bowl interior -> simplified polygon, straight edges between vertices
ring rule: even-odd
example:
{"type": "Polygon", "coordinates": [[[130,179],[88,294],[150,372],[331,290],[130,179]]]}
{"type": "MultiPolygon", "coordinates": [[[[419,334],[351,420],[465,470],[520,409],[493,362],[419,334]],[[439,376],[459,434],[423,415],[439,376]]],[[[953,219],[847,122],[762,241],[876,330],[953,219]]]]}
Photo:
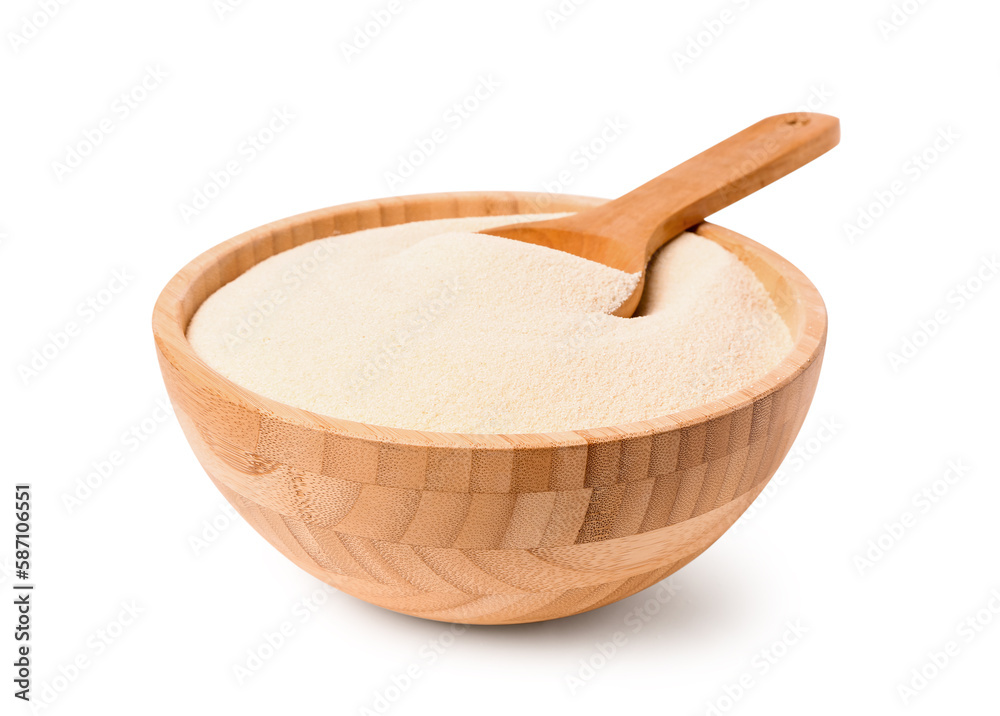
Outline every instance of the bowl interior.
{"type": "MultiPolygon", "coordinates": [[[[153,328],[158,348],[171,363],[208,388],[257,409],[303,425],[369,439],[387,440],[404,444],[490,448],[510,448],[503,435],[471,435],[395,429],[342,420],[301,410],[259,395],[233,383],[201,361],[184,335],[190,320],[204,300],[215,291],[266,258],[312,240],[378,227],[438,218],[578,211],[605,201],[589,197],[509,192],[469,192],[401,197],[326,208],[268,224],[235,237],[203,253],[183,268],[166,286],[154,307],[153,328]]],[[[538,433],[516,436],[518,442],[547,446],[621,439],[682,426],[732,412],[785,385],[821,355],[826,336],[826,312],[818,291],[796,267],[766,247],[725,228],[704,222],[693,230],[737,255],[756,275],[768,291],[792,336],[794,347],[785,359],[760,380],[719,400],[695,408],[645,421],[563,433],[538,433]]]]}

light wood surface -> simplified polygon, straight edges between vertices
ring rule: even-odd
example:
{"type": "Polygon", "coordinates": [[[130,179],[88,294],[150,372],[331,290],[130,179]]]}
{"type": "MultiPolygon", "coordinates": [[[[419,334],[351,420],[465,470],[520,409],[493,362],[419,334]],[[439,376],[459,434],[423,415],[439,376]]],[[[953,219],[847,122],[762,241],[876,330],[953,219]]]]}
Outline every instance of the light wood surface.
{"type": "MultiPolygon", "coordinates": [[[[759,244],[720,227],[702,223],[696,232],[735,252],[766,285],[795,340],[793,352],[761,380],[716,402],[651,420],[570,432],[516,435],[474,435],[403,430],[336,419],[287,406],[237,386],[206,366],[184,337],[189,320],[207,296],[263,259],[312,239],[422,219],[530,213],[543,204],[548,211],[577,211],[602,204],[598,199],[505,192],[478,192],[404,197],[333,207],[289,218],[246,232],[202,254],[180,271],[164,289],[154,308],[153,331],[164,381],[186,437],[206,472],[231,504],[268,541],[307,572],[350,594],[392,610],[431,619],[482,624],[540,621],[582,612],[622,599],[661,580],[705,550],[737,519],[774,473],[802,424],[817,382],[826,336],[826,311],[816,289],[794,266],[759,244]]],[[[177,476],[181,490],[189,476],[177,476]]]]}
{"type": "Polygon", "coordinates": [[[827,115],[802,112],[769,117],[738,133],[619,198],[568,217],[487,229],[484,233],[557,249],[631,273],[643,273],[636,289],[614,314],[623,317],[631,316],[640,302],[645,280],[645,268],[651,256],[669,240],[713,214],[812,161],[837,145],[840,137],[839,119],[827,115]]]}

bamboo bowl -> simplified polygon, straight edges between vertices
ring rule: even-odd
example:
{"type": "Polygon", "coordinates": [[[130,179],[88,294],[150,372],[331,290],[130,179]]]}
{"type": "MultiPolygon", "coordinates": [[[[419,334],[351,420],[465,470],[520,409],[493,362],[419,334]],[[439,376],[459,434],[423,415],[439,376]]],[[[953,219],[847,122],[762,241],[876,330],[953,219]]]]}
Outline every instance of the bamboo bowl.
{"type": "Polygon", "coordinates": [[[264,538],[304,570],[340,590],[387,609],[434,620],[480,624],[522,623],[568,616],[618,601],[658,582],[699,555],[730,527],[766,485],[799,431],[815,390],[825,343],[827,316],[818,291],[801,272],[774,252],[732,231],[705,222],[695,231],[736,253],[767,287],[792,334],[795,348],[777,367],[750,387],[712,403],[647,421],[571,432],[506,435],[452,434],[393,429],[315,414],[260,396],[223,378],[197,356],[184,335],[192,315],[209,295],[263,259],[313,239],[417,220],[522,213],[574,211],[600,203],[599,199],[504,192],[481,192],[403,197],[331,207],[275,222],[232,238],[191,261],[166,285],[154,308],[153,331],[165,385],[186,436],[202,466],[223,495],[264,538]]]}

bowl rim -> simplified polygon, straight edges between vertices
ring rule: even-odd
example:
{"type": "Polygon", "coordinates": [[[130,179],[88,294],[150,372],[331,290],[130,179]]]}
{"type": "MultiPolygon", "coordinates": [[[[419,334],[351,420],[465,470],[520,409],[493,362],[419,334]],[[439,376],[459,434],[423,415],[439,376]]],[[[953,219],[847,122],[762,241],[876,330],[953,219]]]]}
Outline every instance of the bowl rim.
{"type": "MultiPolygon", "coordinates": [[[[722,417],[747,407],[786,386],[822,356],[827,334],[827,311],[817,288],[797,267],[772,250],[736,232],[705,221],[689,230],[724,246],[746,263],[745,255],[761,260],[785,281],[800,309],[797,318],[798,337],[789,353],[765,375],[744,388],[699,406],[644,420],[592,428],[558,432],[478,434],[429,431],[387,427],[332,417],[292,406],[254,392],[231,381],[199,358],[185,334],[190,318],[207,296],[202,298],[185,319],[185,301],[193,283],[218,266],[221,257],[232,257],[266,233],[298,227],[318,220],[352,212],[379,211],[384,216],[387,203],[404,208],[409,204],[447,202],[481,202],[486,210],[494,200],[532,203],[537,206],[539,196],[556,197],[555,203],[574,206],[545,210],[573,212],[608,200],[578,195],[548,195],[537,192],[472,191],[406,195],[330,206],[270,222],[240,234],[199,254],[171,278],[159,295],[153,308],[152,327],[157,350],[177,371],[210,392],[233,403],[305,428],[365,440],[414,446],[471,449],[548,448],[632,439],[675,430],[722,417]]],[[[458,214],[462,216],[512,215],[508,210],[458,214]]],[[[263,256],[254,256],[242,272],[285,249],[263,256]]],[[[316,235],[297,245],[326,237],[316,235]]],[[[421,220],[415,217],[397,223],[421,220]]]]}

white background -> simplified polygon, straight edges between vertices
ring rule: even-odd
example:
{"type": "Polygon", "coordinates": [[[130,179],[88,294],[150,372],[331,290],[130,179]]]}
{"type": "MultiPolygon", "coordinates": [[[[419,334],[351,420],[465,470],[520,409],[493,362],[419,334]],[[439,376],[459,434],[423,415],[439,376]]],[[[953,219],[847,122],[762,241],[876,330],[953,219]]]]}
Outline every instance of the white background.
{"type": "MultiPolygon", "coordinates": [[[[0,174],[4,483],[33,482],[34,688],[49,713],[362,713],[388,694],[391,714],[703,713],[997,713],[1000,629],[1000,545],[997,364],[1000,279],[982,263],[1000,251],[995,223],[1000,6],[985,0],[902,2],[894,18],[892,1],[721,0],[703,3],[591,0],[554,20],[552,2],[404,0],[390,24],[348,61],[342,48],[385,2],[246,1],[222,15],[212,0],[148,3],[105,0],[59,3],[6,0],[2,8],[0,174]],[[393,194],[480,189],[543,190],[569,169],[568,192],[615,197],[764,116],[803,108],[841,116],[844,143],[831,154],[714,218],[789,257],[821,288],[830,312],[829,346],[819,389],[795,450],[751,514],[696,561],[661,586],[585,615],[537,625],[470,629],[453,639],[447,625],[401,616],[324,589],[226,511],[174,422],[155,407],[164,396],[149,325],[153,301],[169,277],[196,254],[246,229],[305,210],[393,194]],[[402,185],[390,185],[385,174],[439,125],[448,138],[402,185]],[[444,121],[445,112],[475,89],[481,75],[501,84],[459,128],[444,121]],[[239,146],[282,108],[295,117],[251,162],[239,146]],[[241,172],[188,222],[180,212],[231,159],[241,172]],[[116,449],[125,459],[79,505],[66,506],[81,480],[116,449]],[[106,118],[112,131],[69,173],[55,166],[106,118]],[[609,119],[626,127],[584,170],[577,148],[595,139],[609,119]],[[81,329],[33,376],[29,361],[72,321],[81,329]],[[109,285],[116,270],[132,278],[97,315],[78,308],[109,285]],[[898,195],[859,233],[844,227],[887,201],[894,184],[898,195]],[[939,670],[927,661],[952,640],[958,652],[939,670]],[[597,647],[620,631],[627,639],[608,659],[597,647]],[[167,75],[152,89],[137,90],[149,66],[167,75]],[[276,650],[264,639],[287,622],[292,632],[276,650]],[[124,601],[142,611],[124,627],[118,620],[124,601]],[[891,360],[908,339],[920,345],[903,363],[891,360]],[[778,648],[789,621],[808,630],[778,648]],[[697,36],[726,10],[720,33],[697,36]],[[251,651],[267,656],[241,679],[251,651]],[[147,95],[125,112],[119,96],[147,95]],[[420,674],[410,685],[396,676],[412,668],[420,674]],[[950,460],[965,466],[944,483],[950,460]],[[763,649],[780,655],[765,671],[763,649]],[[134,425],[144,440],[122,441],[134,425]],[[915,668],[932,676],[911,684],[915,668]]],[[[1,497],[3,714],[29,710],[12,697],[12,488],[1,497]]]]}

